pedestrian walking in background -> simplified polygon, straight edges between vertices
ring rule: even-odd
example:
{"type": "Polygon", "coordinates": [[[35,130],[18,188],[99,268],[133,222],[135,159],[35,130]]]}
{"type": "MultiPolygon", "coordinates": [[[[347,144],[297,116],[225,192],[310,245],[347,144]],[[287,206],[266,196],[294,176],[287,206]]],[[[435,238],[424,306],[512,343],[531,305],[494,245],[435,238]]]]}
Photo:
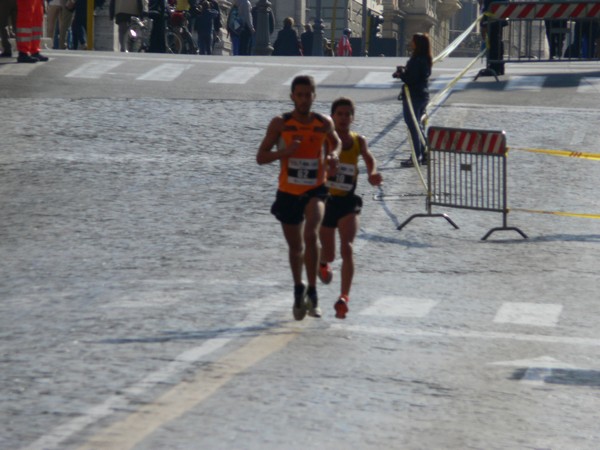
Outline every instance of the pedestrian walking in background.
{"type": "Polygon", "coordinates": [[[251,13],[252,6],[249,0],[238,0],[239,19],[242,25],[241,31],[239,35],[239,55],[251,55],[251,47],[253,36],[255,32],[255,28],[251,13]]]}
{"type": "Polygon", "coordinates": [[[209,0],[205,0],[199,4],[199,11],[196,17],[195,24],[198,40],[199,55],[211,55],[212,53],[214,34],[214,20],[219,16],[219,12],[211,7],[209,0]]]}
{"type": "MultiPolygon", "coordinates": [[[[418,33],[413,35],[410,43],[411,55],[406,66],[398,66],[396,71],[393,75],[394,78],[400,78],[404,83],[401,95],[404,119],[408,127],[418,163],[423,164],[427,164],[425,153],[425,147],[421,141],[420,136],[421,132],[424,136],[424,131],[421,119],[425,113],[427,104],[429,101],[429,92],[428,85],[433,63],[432,52],[429,38],[427,34],[423,33],[418,33]],[[418,124],[414,122],[411,115],[407,96],[404,87],[407,87],[409,92],[412,106],[418,124]]],[[[401,163],[401,167],[413,167],[414,163],[411,157],[401,163]]]]}
{"type": "Polygon", "coordinates": [[[240,36],[243,26],[243,25],[239,16],[238,0],[233,0],[232,5],[227,18],[227,32],[232,44],[232,55],[240,55],[240,36]]]}
{"type": "Polygon", "coordinates": [[[314,36],[313,27],[309,24],[305,24],[304,29],[305,30],[300,36],[301,43],[302,47],[302,51],[304,56],[312,56],[313,48],[314,36]]]}
{"type": "Polygon", "coordinates": [[[9,40],[10,36],[9,31],[9,27],[12,27],[13,33],[16,29],[16,19],[17,7],[16,0],[0,0],[0,34],[3,51],[0,53],[0,57],[12,57],[12,48],[9,40]]]}
{"type": "Polygon", "coordinates": [[[222,16],[221,11],[218,0],[209,0],[210,8],[218,12],[216,16],[213,21],[213,40],[211,49],[211,53],[214,53],[215,45],[221,41],[220,32],[223,26],[222,21],[222,16]]]}
{"type": "Polygon", "coordinates": [[[331,116],[333,120],[336,132],[341,140],[342,145],[339,157],[339,166],[335,175],[328,176],[327,184],[331,197],[327,200],[324,218],[320,230],[321,254],[319,273],[319,277],[323,283],[327,284],[331,282],[333,274],[330,263],[335,260],[335,230],[338,229],[340,240],[340,253],[342,258],[341,275],[341,293],[334,307],[337,318],[344,319],[348,311],[349,296],[354,273],[353,243],[359,228],[359,215],[362,208],[362,198],[355,194],[358,177],[358,164],[360,155],[363,159],[366,165],[369,184],[379,186],[382,181],[382,176],[377,171],[375,158],[369,150],[365,137],[351,130],[351,126],[354,120],[355,108],[353,101],[348,98],[339,98],[333,102],[331,109],[331,116]]]}
{"type": "MultiPolygon", "coordinates": [[[[87,0],[73,0],[76,2],[75,7],[74,14],[71,26],[72,32],[72,49],[74,50],[87,48],[87,0]]],[[[96,0],[96,4],[99,2],[96,0]]]]}
{"type": "Polygon", "coordinates": [[[286,17],[283,22],[283,29],[280,30],[273,46],[274,49],[272,55],[275,56],[301,56],[302,54],[300,41],[296,30],[293,28],[294,24],[294,20],[290,17],[286,17]]]}
{"type": "Polygon", "coordinates": [[[337,56],[352,56],[352,47],[350,42],[351,30],[347,28],[343,30],[343,33],[338,43],[337,52],[337,56]]]}
{"type": "Polygon", "coordinates": [[[48,58],[40,53],[40,49],[43,26],[44,14],[44,4],[43,0],[17,0],[16,29],[15,31],[18,54],[17,63],[35,63],[39,61],[48,61],[48,58]]]}
{"type": "Polygon", "coordinates": [[[316,284],[319,261],[319,250],[318,235],[325,208],[324,203],[328,196],[328,190],[325,185],[326,177],[326,165],[328,172],[335,175],[341,143],[330,118],[311,111],[312,105],[316,96],[314,79],[309,76],[296,76],[292,82],[290,97],[294,104],[293,111],[273,118],[259,147],[256,157],[257,163],[261,165],[280,160],[279,186],[271,212],[281,223],[284,236],[288,246],[289,262],[294,284],[294,294],[293,315],[296,320],[302,320],[307,313],[313,317],[321,317],[321,312],[318,303],[316,284]],[[305,269],[308,282],[308,289],[302,280],[303,269],[305,269]],[[272,150],[277,144],[277,150],[272,150]]]}
{"type": "Polygon", "coordinates": [[[121,53],[127,51],[126,46],[126,35],[131,23],[131,16],[141,17],[148,13],[148,0],[110,0],[109,7],[109,15],[110,19],[115,21],[118,26],[118,33],[120,49],[121,53]]]}
{"type": "MultiPolygon", "coordinates": [[[[67,36],[73,15],[72,11],[66,8],[67,0],[50,0],[47,5],[46,37],[52,40],[54,49],[67,49],[67,36]],[[58,42],[54,42],[56,33],[58,27],[58,42]]],[[[73,6],[72,0],[70,0],[70,6],[73,6]]]]}

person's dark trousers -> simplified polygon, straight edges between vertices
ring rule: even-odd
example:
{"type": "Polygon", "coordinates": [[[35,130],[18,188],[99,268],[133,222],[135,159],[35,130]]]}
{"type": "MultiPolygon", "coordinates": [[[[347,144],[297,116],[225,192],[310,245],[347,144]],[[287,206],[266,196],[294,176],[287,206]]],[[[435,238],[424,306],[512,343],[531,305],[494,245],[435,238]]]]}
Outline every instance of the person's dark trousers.
{"type": "Polygon", "coordinates": [[[209,33],[204,32],[198,33],[198,41],[199,54],[204,55],[212,55],[213,39],[213,34],[211,29],[209,33]]]}
{"type": "Polygon", "coordinates": [[[149,12],[149,16],[153,21],[148,51],[154,53],[166,53],[165,30],[166,26],[165,21],[165,9],[164,2],[150,2],[151,7],[149,12]]]}
{"type": "Polygon", "coordinates": [[[418,130],[420,129],[424,136],[424,131],[420,120],[424,113],[425,114],[428,98],[411,98],[414,112],[417,121],[417,125],[414,124],[410,111],[407,100],[404,95],[402,100],[403,108],[403,114],[405,122],[408,127],[414,147],[417,158],[419,161],[423,161],[424,153],[424,147],[420,139],[418,130]]]}
{"type": "Polygon", "coordinates": [[[3,50],[2,55],[7,56],[12,55],[12,50],[7,29],[5,28],[9,25],[13,25],[13,30],[16,30],[16,1],[12,0],[0,0],[0,23],[1,41],[3,50]]]}
{"type": "Polygon", "coordinates": [[[74,18],[71,26],[72,32],[72,43],[73,49],[78,49],[78,45],[85,45],[87,38],[87,1],[78,1],[76,4],[76,8],[74,18]]]}
{"type": "Polygon", "coordinates": [[[249,55],[251,54],[250,49],[252,34],[249,28],[245,26],[243,30],[240,34],[240,50],[239,54],[242,55],[249,55]]]}
{"type": "Polygon", "coordinates": [[[567,21],[561,20],[546,20],[545,23],[546,30],[546,34],[549,46],[550,58],[559,57],[562,55],[564,39],[565,39],[565,33],[561,31],[566,29],[567,25],[567,21]]]}
{"type": "Polygon", "coordinates": [[[488,59],[493,62],[489,63],[489,68],[495,71],[497,75],[504,75],[505,70],[504,69],[503,54],[502,31],[502,26],[501,21],[491,21],[488,23],[489,43],[490,45],[488,59]]]}

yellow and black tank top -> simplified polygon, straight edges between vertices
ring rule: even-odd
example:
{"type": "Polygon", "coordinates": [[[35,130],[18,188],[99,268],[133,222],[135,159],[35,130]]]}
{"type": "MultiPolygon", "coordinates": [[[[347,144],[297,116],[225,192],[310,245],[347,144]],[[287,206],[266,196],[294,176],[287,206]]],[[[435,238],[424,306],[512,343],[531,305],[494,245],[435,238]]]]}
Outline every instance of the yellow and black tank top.
{"type": "Polygon", "coordinates": [[[360,153],[360,146],[359,135],[354,132],[349,132],[352,139],[352,146],[346,149],[342,148],[339,158],[339,164],[338,169],[335,175],[328,177],[327,184],[329,191],[332,196],[345,196],[355,191],[358,175],[358,161],[360,153]]]}
{"type": "Polygon", "coordinates": [[[290,194],[299,195],[324,184],[326,180],[324,165],[324,145],[327,132],[326,119],[318,113],[312,113],[312,120],[308,123],[303,123],[293,118],[291,113],[283,114],[284,124],[278,145],[279,150],[291,145],[294,140],[300,140],[301,144],[293,156],[281,159],[281,169],[279,179],[279,190],[290,194]]]}

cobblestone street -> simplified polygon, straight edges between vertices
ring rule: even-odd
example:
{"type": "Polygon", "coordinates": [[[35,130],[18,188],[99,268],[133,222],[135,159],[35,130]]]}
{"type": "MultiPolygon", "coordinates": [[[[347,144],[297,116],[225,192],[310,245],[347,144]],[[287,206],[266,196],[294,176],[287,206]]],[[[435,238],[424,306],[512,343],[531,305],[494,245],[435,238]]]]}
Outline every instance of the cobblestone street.
{"type": "MultiPolygon", "coordinates": [[[[400,169],[400,159],[407,155],[406,133],[398,103],[359,102],[355,129],[366,135],[386,181],[381,192],[367,185],[364,175],[358,188],[365,202],[356,249],[357,270],[348,320],[335,320],[332,307],[340,279],[319,288],[325,318],[294,323],[291,314],[291,282],[281,230],[268,211],[275,194],[278,165],[257,166],[254,155],[271,117],[290,108],[286,101],[85,98],[3,98],[3,109],[11,112],[1,123],[0,188],[0,362],[0,448],[135,448],[139,449],[242,448],[361,448],[561,448],[596,449],[600,438],[596,417],[600,379],[597,290],[600,236],[599,220],[528,213],[523,209],[600,214],[597,190],[600,168],[597,161],[541,155],[518,150],[527,147],[598,152],[599,131],[590,124],[598,109],[497,105],[493,108],[458,101],[435,110],[429,125],[506,130],[509,153],[509,224],[521,228],[530,239],[506,231],[480,242],[486,231],[501,224],[501,214],[456,210],[446,211],[461,228],[455,231],[444,219],[419,219],[397,232],[396,226],[414,213],[424,212],[424,190],[414,170],[400,169]],[[100,433],[110,425],[152,423],[151,412],[136,423],[137,411],[150,411],[157,404],[171,411],[183,408],[171,421],[161,422],[140,440],[118,445],[100,433]],[[241,367],[228,373],[228,355],[242,354],[254,339],[271,339],[275,350],[243,367],[243,357],[230,359],[241,367]],[[515,321],[505,310],[513,305],[542,305],[533,322],[515,321]],[[188,385],[199,399],[183,410],[185,394],[172,404],[161,396],[188,385]],[[209,394],[207,386],[220,380],[223,384],[209,394]],[[21,127],[24,119],[37,125],[33,130],[21,127]]],[[[327,113],[330,102],[317,100],[314,110],[327,113]]]]}

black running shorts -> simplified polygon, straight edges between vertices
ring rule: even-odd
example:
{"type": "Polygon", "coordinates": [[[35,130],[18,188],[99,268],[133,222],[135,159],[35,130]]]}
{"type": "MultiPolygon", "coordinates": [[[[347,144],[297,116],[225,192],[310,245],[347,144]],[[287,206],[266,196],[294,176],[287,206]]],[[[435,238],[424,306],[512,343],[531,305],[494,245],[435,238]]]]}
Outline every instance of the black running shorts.
{"type": "Polygon", "coordinates": [[[271,212],[282,224],[295,225],[302,223],[304,219],[304,214],[305,208],[310,200],[315,197],[325,201],[329,196],[328,188],[324,184],[314,189],[308,191],[301,195],[296,195],[283,192],[278,190],[276,195],[276,199],[271,208],[271,212]]]}
{"type": "Polygon", "coordinates": [[[345,196],[331,196],[327,201],[325,215],[321,225],[330,228],[336,228],[339,220],[349,214],[360,214],[362,207],[362,198],[354,194],[349,194],[345,196]]]}

